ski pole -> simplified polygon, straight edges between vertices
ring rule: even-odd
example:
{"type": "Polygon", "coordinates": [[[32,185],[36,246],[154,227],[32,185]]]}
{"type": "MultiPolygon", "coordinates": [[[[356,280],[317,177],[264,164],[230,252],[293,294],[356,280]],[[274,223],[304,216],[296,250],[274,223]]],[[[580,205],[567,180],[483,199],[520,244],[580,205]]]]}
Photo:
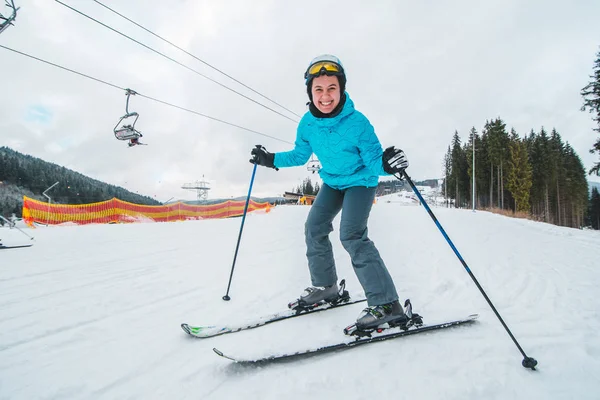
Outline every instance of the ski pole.
{"type": "Polygon", "coordinates": [[[428,213],[462,264],[467,272],[474,282],[497,317],[524,358],[522,362],[523,367],[535,370],[535,368],[538,363],[534,358],[528,357],[508,327],[504,321],[470,269],[433,213],[407,173],[403,171],[400,176],[394,175],[397,179],[402,180],[403,176],[407,181],[416,195],[419,199],[428,213]]]}
{"type": "Polygon", "coordinates": [[[223,300],[228,301],[230,300],[229,292],[231,284],[233,274],[242,234],[246,215],[249,204],[253,184],[258,163],[257,165],[255,162],[252,175],[250,183],[247,197],[243,213],[241,225],[237,242],[232,266],[228,285],[226,294],[223,296],[223,300]]]}
{"type": "Polygon", "coordinates": [[[31,240],[34,240],[34,238],[30,236],[18,227],[16,226],[16,222],[12,221],[11,221],[0,215],[0,218],[8,223],[10,229],[15,228],[18,230],[26,236],[31,240]]]}

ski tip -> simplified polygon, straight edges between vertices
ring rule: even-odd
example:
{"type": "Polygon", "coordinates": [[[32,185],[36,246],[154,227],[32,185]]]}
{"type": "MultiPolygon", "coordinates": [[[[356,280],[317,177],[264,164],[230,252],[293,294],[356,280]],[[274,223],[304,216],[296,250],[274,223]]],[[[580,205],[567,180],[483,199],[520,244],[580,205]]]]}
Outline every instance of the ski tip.
{"type": "Polygon", "coordinates": [[[479,314],[472,314],[467,317],[469,320],[473,320],[473,321],[478,319],[479,318],[479,314]]]}
{"type": "Polygon", "coordinates": [[[226,355],[222,352],[216,348],[213,348],[213,352],[214,352],[221,357],[232,361],[236,363],[240,363],[243,364],[244,362],[245,361],[241,361],[234,358],[226,355]]]}
{"type": "Polygon", "coordinates": [[[221,351],[216,348],[213,348],[213,351],[218,355],[222,357],[224,357],[224,355],[221,351]]]}
{"type": "Polygon", "coordinates": [[[184,323],[182,323],[181,326],[182,330],[188,334],[191,334],[191,332],[188,324],[184,323]]]}

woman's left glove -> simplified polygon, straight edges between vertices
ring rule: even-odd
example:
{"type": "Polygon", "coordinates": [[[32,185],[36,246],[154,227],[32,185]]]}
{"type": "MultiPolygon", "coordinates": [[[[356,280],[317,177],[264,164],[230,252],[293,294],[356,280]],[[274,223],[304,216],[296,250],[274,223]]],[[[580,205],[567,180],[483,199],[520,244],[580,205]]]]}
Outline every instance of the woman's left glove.
{"type": "Polygon", "coordinates": [[[252,158],[248,161],[251,163],[271,168],[273,168],[278,171],[278,169],[274,165],[274,160],[275,154],[268,152],[264,146],[260,145],[256,145],[251,151],[252,158]]]}
{"type": "Polygon", "coordinates": [[[400,149],[398,149],[393,146],[386,148],[383,154],[382,158],[384,171],[389,174],[402,173],[409,165],[407,158],[404,152],[400,149]]]}

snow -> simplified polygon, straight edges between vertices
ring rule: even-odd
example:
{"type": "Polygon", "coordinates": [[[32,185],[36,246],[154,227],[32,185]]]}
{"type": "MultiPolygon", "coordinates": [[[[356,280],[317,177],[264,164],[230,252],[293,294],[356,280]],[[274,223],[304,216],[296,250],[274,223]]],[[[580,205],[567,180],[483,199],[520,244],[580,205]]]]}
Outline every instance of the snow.
{"type": "MultiPolygon", "coordinates": [[[[279,206],[268,212],[247,215],[228,302],[221,300],[226,291],[241,218],[165,223],[45,227],[25,230],[35,238],[33,247],[0,251],[0,399],[305,399],[375,399],[598,399],[600,395],[600,295],[599,231],[570,229],[483,212],[432,207],[439,220],[527,354],[540,362],[536,372],[521,367],[523,358],[424,209],[416,203],[400,202],[396,193],[379,199],[371,214],[369,232],[387,264],[402,298],[411,298],[415,311],[424,316],[426,324],[479,312],[479,323],[373,344],[299,360],[251,367],[240,366],[213,354],[212,347],[239,356],[289,352],[313,345],[333,343],[343,339],[342,329],[354,321],[365,303],[280,322],[253,330],[207,339],[192,339],[179,328],[181,322],[206,325],[232,323],[280,311],[309,284],[302,228],[309,206],[279,206]]],[[[340,278],[345,278],[351,294],[363,294],[337,236],[337,220],[332,238],[340,278]]],[[[6,244],[31,242],[16,229],[0,228],[0,236],[6,244]]]]}

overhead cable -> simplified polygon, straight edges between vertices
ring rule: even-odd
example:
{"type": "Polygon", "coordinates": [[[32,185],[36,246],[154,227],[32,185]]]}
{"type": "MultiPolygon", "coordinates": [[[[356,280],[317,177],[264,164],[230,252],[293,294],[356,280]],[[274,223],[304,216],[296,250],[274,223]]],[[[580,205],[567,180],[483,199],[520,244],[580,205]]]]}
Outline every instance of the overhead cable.
{"type": "Polygon", "coordinates": [[[54,0],[58,3],[87,18],[105,27],[122,36],[163,57],[183,67],[188,70],[209,80],[226,89],[231,91],[251,101],[256,104],[269,110],[293,122],[298,122],[298,120],[292,118],[259,102],[215,80],[178,61],[155,49],[111,27],[64,3],[59,0],[54,0]]]}
{"type": "MultiPolygon", "coordinates": [[[[186,108],[160,99],[145,95],[136,91],[137,96],[143,97],[150,100],[200,116],[234,127],[250,132],[275,140],[289,144],[294,144],[288,141],[283,140],[267,134],[239,125],[186,108]]],[[[100,79],[94,77],[57,64],[31,55],[5,46],[0,44],[0,48],[8,50],[18,54],[55,67],[95,81],[126,92],[127,89],[113,83],[100,79]]]]}
{"type": "Polygon", "coordinates": [[[217,68],[177,45],[159,35],[115,10],[97,0],[93,0],[93,1],[124,19],[128,21],[147,32],[177,49],[193,58],[241,85],[262,97],[292,114],[300,118],[302,117],[298,114],[259,92],[228,74],[217,68]]]}

